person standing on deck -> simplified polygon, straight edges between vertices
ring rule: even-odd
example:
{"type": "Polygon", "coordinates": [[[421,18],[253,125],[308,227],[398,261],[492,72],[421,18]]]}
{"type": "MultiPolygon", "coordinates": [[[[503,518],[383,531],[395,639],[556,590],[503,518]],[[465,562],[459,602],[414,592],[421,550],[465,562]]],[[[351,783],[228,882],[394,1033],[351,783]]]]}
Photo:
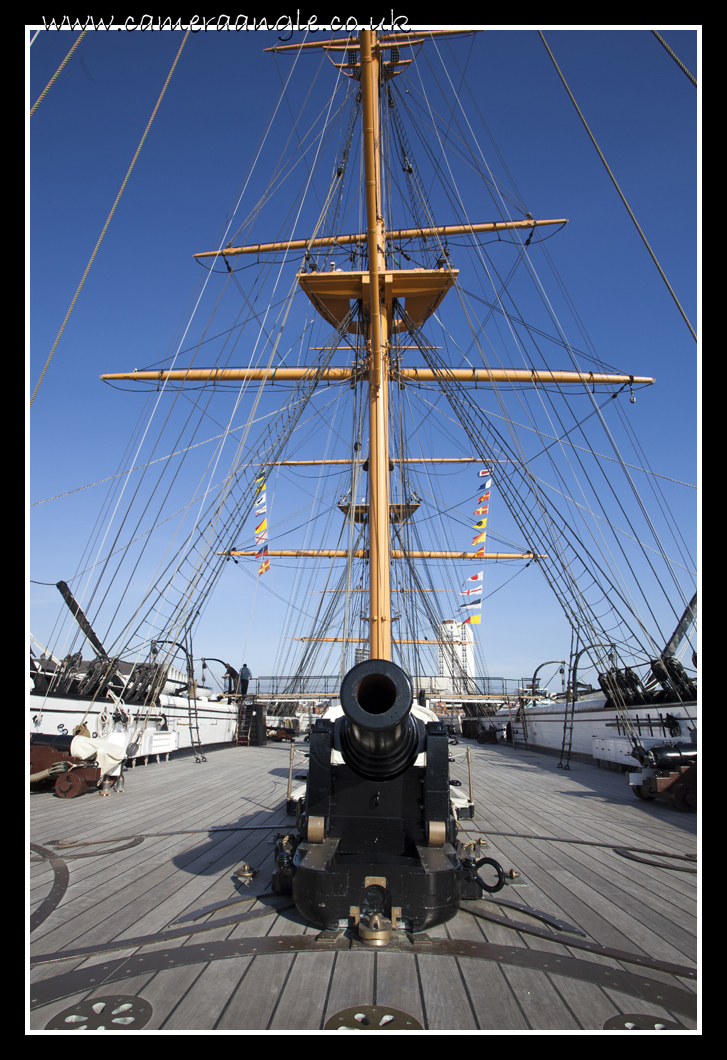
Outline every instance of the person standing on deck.
{"type": "Polygon", "coordinates": [[[242,668],[239,675],[240,689],[240,695],[244,698],[247,692],[249,680],[252,678],[252,673],[245,663],[242,668]]]}

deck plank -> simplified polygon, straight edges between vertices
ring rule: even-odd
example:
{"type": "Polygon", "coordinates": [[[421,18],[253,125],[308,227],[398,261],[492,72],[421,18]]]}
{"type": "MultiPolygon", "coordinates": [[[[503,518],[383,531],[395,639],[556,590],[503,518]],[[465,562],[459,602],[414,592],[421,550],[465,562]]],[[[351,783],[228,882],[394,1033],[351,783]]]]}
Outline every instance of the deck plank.
{"type": "Polygon", "coordinates": [[[417,959],[427,1021],[429,1030],[454,1030],[471,1031],[477,1029],[477,1019],[466,991],[461,972],[459,958],[447,956],[433,956],[419,955],[417,959]]]}
{"type": "Polygon", "coordinates": [[[279,1003],[267,1029],[274,1031],[286,1030],[294,1026],[297,1030],[316,1031],[323,1029],[327,998],[335,961],[335,955],[331,953],[296,955],[290,974],[280,993],[279,1003]]]}
{"type": "Polygon", "coordinates": [[[376,984],[375,1003],[394,1007],[410,1015],[425,1029],[429,1029],[426,1013],[423,1006],[422,987],[420,980],[417,960],[406,954],[382,952],[376,955],[376,984]]]}
{"type": "MultiPolygon", "coordinates": [[[[477,1030],[526,1030],[530,1026],[506,973],[506,969],[497,963],[466,958],[459,958],[460,973],[477,1022],[477,1030]]],[[[524,949],[526,945],[523,936],[499,925],[480,920],[467,913],[460,911],[456,917],[446,925],[447,935],[453,939],[519,946],[524,949]]],[[[539,978],[536,972],[534,980],[539,978]]]]}

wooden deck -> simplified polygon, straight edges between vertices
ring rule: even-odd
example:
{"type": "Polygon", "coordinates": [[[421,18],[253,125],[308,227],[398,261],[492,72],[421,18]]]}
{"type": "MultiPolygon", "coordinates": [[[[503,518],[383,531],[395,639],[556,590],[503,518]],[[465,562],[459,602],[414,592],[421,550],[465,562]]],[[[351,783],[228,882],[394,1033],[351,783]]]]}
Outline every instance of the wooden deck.
{"type": "MultiPolygon", "coordinates": [[[[289,746],[211,749],[204,764],[189,756],[128,770],[125,794],[100,797],[94,791],[69,801],[44,791],[30,796],[30,841],[42,850],[31,851],[30,910],[41,921],[31,934],[31,956],[46,959],[30,971],[30,1031],[42,1031],[68,1009],[95,998],[132,997],[128,1028],[174,1033],[189,1031],[320,1032],[332,1016],[350,1007],[376,1018],[386,1009],[400,1010],[425,1030],[457,1032],[594,1032],[620,1014],[636,1014],[694,1031],[697,1027],[696,983],[686,975],[616,959],[601,952],[605,948],[695,970],[697,959],[697,879],[687,862],[666,855],[697,855],[697,819],[660,802],[641,802],[633,796],[623,775],[580,763],[559,771],[555,758],[529,751],[462,740],[452,750],[451,775],[467,787],[466,748],[471,747],[476,818],[462,824],[469,838],[487,836],[486,853],[522,875],[496,896],[551,914],[582,930],[584,936],[569,935],[510,907],[483,900],[469,906],[520,925],[520,929],[460,911],[453,921],[428,933],[430,942],[372,951],[344,937],[321,941],[293,907],[270,913],[280,897],[213,910],[190,926],[234,919],[211,930],[58,961],[50,956],[191,927],[172,922],[208,905],[269,888],[274,836],[294,826],[285,813],[289,746]],[[247,888],[234,875],[244,861],[259,871],[247,888]],[[613,848],[626,848],[664,867],[627,858],[613,848]],[[73,840],[78,846],[53,846],[58,840],[73,840]],[[574,943],[595,945],[599,952],[575,947],[574,943]]],[[[297,740],[295,773],[305,772],[307,743],[297,740]]]]}

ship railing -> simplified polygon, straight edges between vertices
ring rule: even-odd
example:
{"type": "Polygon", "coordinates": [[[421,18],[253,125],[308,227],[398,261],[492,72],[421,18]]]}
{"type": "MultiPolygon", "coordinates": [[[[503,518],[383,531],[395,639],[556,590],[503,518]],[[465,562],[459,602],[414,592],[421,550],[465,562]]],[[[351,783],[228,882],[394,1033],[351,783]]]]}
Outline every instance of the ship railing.
{"type": "MultiPolygon", "coordinates": [[[[525,683],[524,679],[512,679],[500,677],[480,676],[413,676],[411,678],[415,693],[423,690],[427,695],[449,699],[466,697],[501,698],[515,698],[525,683]]],[[[294,698],[317,696],[321,698],[338,697],[341,680],[339,674],[323,675],[262,676],[249,680],[248,694],[263,697],[294,698]]]]}
{"type": "Polygon", "coordinates": [[[450,678],[451,695],[481,695],[488,698],[498,697],[505,698],[518,697],[524,684],[523,679],[512,679],[501,677],[482,676],[478,677],[463,676],[450,678]]]}

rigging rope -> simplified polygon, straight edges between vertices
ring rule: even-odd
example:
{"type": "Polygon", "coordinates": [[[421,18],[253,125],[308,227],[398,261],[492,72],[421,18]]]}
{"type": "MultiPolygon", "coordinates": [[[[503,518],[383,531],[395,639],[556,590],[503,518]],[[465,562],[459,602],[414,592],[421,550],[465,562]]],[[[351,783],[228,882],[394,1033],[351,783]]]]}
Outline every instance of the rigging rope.
{"type": "Polygon", "coordinates": [[[37,383],[30,401],[31,408],[36,395],[45,375],[82,288],[125,188],[168,86],[190,32],[188,29],[173,63],[166,81],[119,191],[78,287],[37,383]]]}
{"type": "Polygon", "coordinates": [[[572,102],[618,193],[672,297],[693,337],[697,342],[697,335],[657,259],[609,166],[574,97],[540,29],[539,34],[572,102]]]}
{"type": "Polygon", "coordinates": [[[60,74],[70,59],[72,55],[81,42],[87,31],[84,28],[61,64],[58,68],[30,111],[29,117],[32,117],[37,109],[60,74]]]}
{"type": "Polygon", "coordinates": [[[669,46],[661,35],[653,29],[652,32],[657,39],[663,46],[668,53],[696,87],[697,87],[697,81],[669,46]]]}
{"type": "MultiPolygon", "coordinates": [[[[159,581],[157,581],[157,613],[159,608],[164,600],[167,593],[171,588],[171,580],[173,580],[176,574],[178,574],[181,567],[181,562],[175,571],[170,571],[171,563],[167,565],[166,572],[169,580],[163,588],[159,588],[159,581]]],[[[201,548],[192,540],[192,536],[188,534],[186,543],[187,553],[186,552],[187,558],[191,557],[192,551],[196,551],[200,557],[200,565],[205,554],[205,548],[201,548]]],[[[212,519],[218,519],[221,511],[221,509],[226,505],[226,500],[223,494],[223,499],[215,508],[215,504],[213,504],[213,508],[212,519]]],[[[219,565],[216,566],[216,577],[208,576],[208,587],[207,592],[203,594],[203,600],[208,597],[210,589],[210,579],[213,584],[219,574],[219,565]]],[[[269,305],[262,322],[261,323],[260,331],[258,334],[258,341],[260,341],[260,337],[265,333],[265,320],[271,307],[269,305]]],[[[200,566],[198,565],[197,569],[194,573],[193,578],[193,584],[196,585],[200,580],[202,576],[200,566]]],[[[151,587],[143,599],[141,605],[136,610],[135,614],[138,615],[145,601],[149,601],[152,594],[152,589],[151,587]]],[[[191,605],[191,598],[188,591],[182,595],[186,599],[186,603],[183,608],[183,615],[191,605]]],[[[297,286],[294,282],[286,302],[287,307],[285,311],[285,316],[290,310],[290,302],[289,300],[297,286]]],[[[272,344],[273,348],[270,360],[274,357],[277,351],[277,344],[280,338],[280,332],[277,338],[272,344]]],[[[197,539],[198,542],[203,541],[205,534],[205,529],[202,529],[197,539]]],[[[256,405],[260,398],[262,391],[262,384],[259,389],[256,401],[256,405]]],[[[306,186],[310,184],[313,170],[308,176],[306,186]]],[[[317,158],[320,151],[320,143],[321,137],[319,137],[318,150],[317,148],[316,156],[317,158]]],[[[234,217],[234,215],[239,205],[239,198],[232,216],[234,217]]],[[[299,417],[303,410],[301,407],[298,411],[296,419],[299,417]]],[[[151,606],[147,613],[146,617],[149,618],[152,608],[151,606]]],[[[161,390],[161,394],[166,388],[166,381],[161,390]]],[[[310,397],[310,391],[305,400],[304,405],[310,397]]],[[[234,518],[234,513],[230,516],[228,516],[228,523],[231,518],[234,518]]],[[[247,430],[249,430],[250,423],[248,421],[247,430]]],[[[126,629],[129,630],[129,623],[127,623],[126,629]]],[[[244,445],[244,438],[240,445],[244,445]]],[[[182,598],[180,598],[180,606],[182,603],[182,598]]],[[[208,273],[208,279],[211,274],[212,273],[208,273]]],[[[227,283],[230,278],[228,274],[227,283]]],[[[280,105],[280,100],[278,103],[278,108],[280,105]]],[[[189,328],[189,323],[187,326],[187,331],[189,328]]],[[[206,527],[206,522],[202,525],[206,527]]],[[[280,271],[277,276],[280,277],[280,271]]],[[[205,280],[205,286],[208,281],[205,280]]],[[[220,446],[219,452],[221,452],[221,448],[220,446]]],[[[179,470],[178,468],[177,474],[179,474],[179,470]]],[[[165,631],[169,631],[165,627],[165,631]]],[[[290,412],[290,407],[287,411],[290,412]]],[[[281,271],[282,269],[282,262],[281,264],[281,271]]],[[[325,130],[325,124],[324,126],[324,132],[325,130]]],[[[229,223],[228,225],[228,231],[229,229],[229,223]]],[[[117,541],[118,539],[118,533],[117,535],[117,541]]],[[[137,566],[139,561],[137,560],[137,566]]],[[[175,359],[178,354],[177,352],[175,359]]],[[[257,341],[255,345],[257,346],[257,341]]],[[[266,135],[267,137],[267,130],[266,135]]],[[[314,387],[315,389],[315,382],[314,387]]],[[[117,611],[118,613],[118,606],[117,611]]]]}
{"type": "MultiPolygon", "coordinates": [[[[576,572],[570,568],[577,561],[592,576],[594,570],[600,570],[602,580],[623,602],[628,610],[637,618],[634,608],[626,599],[609,574],[588,551],[578,538],[573,526],[546,502],[525,462],[518,460],[513,465],[512,474],[499,482],[511,513],[518,523],[531,551],[538,552],[535,542],[543,541],[542,551],[547,551],[548,559],[538,562],[544,572],[549,571],[551,585],[574,627],[581,626],[586,615],[590,614],[590,624],[596,635],[594,639],[610,639],[594,609],[595,604],[588,604],[579,587],[576,572]],[[589,568],[580,559],[572,539],[589,555],[589,568]]],[[[461,392],[455,393],[446,376],[447,366],[441,357],[435,356],[428,344],[422,342],[419,349],[430,367],[439,369],[443,374],[441,385],[455,414],[481,459],[486,463],[491,446],[485,439],[495,434],[505,452],[509,448],[480,408],[463,399],[461,392]]],[[[417,333],[412,321],[407,322],[413,335],[417,333]]],[[[646,633],[643,623],[637,619],[642,634],[646,633]]]]}
{"type": "MultiPolygon", "coordinates": [[[[661,550],[662,557],[666,560],[666,554],[657,537],[656,532],[644,509],[643,504],[640,499],[633,483],[623,460],[616,446],[613,438],[607,428],[601,414],[598,410],[597,406],[593,397],[588,390],[588,393],[594,408],[594,410],[598,415],[599,419],[601,422],[611,443],[614,448],[614,450],[617,455],[626,475],[628,481],[641,510],[645,517],[652,533],[654,534],[655,539],[661,550]]],[[[555,316],[549,301],[545,296],[541,286],[538,280],[538,287],[541,291],[541,296],[544,297],[548,310],[557,326],[560,332],[564,339],[566,339],[555,316]]],[[[508,322],[513,338],[518,346],[519,349],[519,343],[514,331],[513,326],[514,322],[510,319],[503,305],[503,312],[508,322]]],[[[473,327],[474,342],[476,344],[479,350],[479,344],[477,341],[477,331],[473,327]]],[[[570,353],[576,367],[575,362],[575,358],[573,358],[572,349],[567,342],[565,344],[570,353]]],[[[451,165],[449,169],[453,184],[456,186],[454,179],[454,175],[452,174],[451,165]]],[[[528,266],[532,271],[532,266],[529,260],[529,256],[524,259],[528,262],[528,266]]],[[[623,512],[623,508],[620,501],[618,497],[616,497],[617,502],[623,512]]],[[[606,480],[608,486],[613,494],[613,486],[606,480]]],[[[623,549],[618,539],[616,543],[617,543],[622,553],[623,553],[623,549]]],[[[634,615],[636,614],[633,607],[629,605],[627,605],[634,615]]],[[[513,438],[513,442],[518,446],[518,452],[519,450],[519,444],[515,438],[513,438]]],[[[681,594],[681,589],[678,583],[679,582],[675,582],[678,590],[681,594]]],[[[469,320],[469,313],[463,303],[463,308],[467,314],[469,320]]],[[[455,407],[455,412],[459,414],[462,410],[455,407]]],[[[648,557],[645,552],[644,555],[648,563],[651,567],[648,557]]],[[[474,136],[468,121],[467,120],[468,127],[473,136],[474,136]]],[[[644,628],[643,623],[639,620],[639,624],[643,630],[644,628]]],[[[644,597],[648,606],[650,611],[652,610],[649,605],[648,600],[644,597]]],[[[496,391],[499,398],[500,388],[496,388],[496,391]]],[[[502,305],[500,296],[495,296],[498,298],[498,302],[502,305]]],[[[619,594],[625,602],[625,599],[622,592],[619,594]]],[[[443,146],[440,140],[440,147],[443,151],[443,146]]],[[[484,361],[484,357],[480,349],[480,353],[484,361]]],[[[579,458],[579,462],[583,468],[583,465],[579,458]]],[[[484,261],[481,263],[487,268],[484,261]]],[[[610,562],[607,557],[607,561],[610,567],[610,562]]],[[[595,495],[598,501],[598,494],[595,495]]],[[[458,287],[458,293],[461,295],[458,287]]],[[[506,411],[503,407],[503,413],[506,411]]],[[[624,553],[624,558],[628,558],[625,555],[624,553]]],[[[455,285],[457,288],[458,286],[456,283],[455,285]]],[[[450,86],[451,84],[451,78],[450,80],[450,86]]],[[[486,161],[484,165],[487,165],[486,161]]],[[[480,259],[482,256],[480,253],[480,259]]],[[[555,433],[561,433],[560,431],[555,433]]],[[[472,327],[471,321],[470,326],[472,327]]],[[[582,469],[585,471],[585,468],[582,469]]],[[[489,276],[489,269],[488,274],[489,276]]],[[[494,289],[494,282],[493,287],[494,289]]]]}

